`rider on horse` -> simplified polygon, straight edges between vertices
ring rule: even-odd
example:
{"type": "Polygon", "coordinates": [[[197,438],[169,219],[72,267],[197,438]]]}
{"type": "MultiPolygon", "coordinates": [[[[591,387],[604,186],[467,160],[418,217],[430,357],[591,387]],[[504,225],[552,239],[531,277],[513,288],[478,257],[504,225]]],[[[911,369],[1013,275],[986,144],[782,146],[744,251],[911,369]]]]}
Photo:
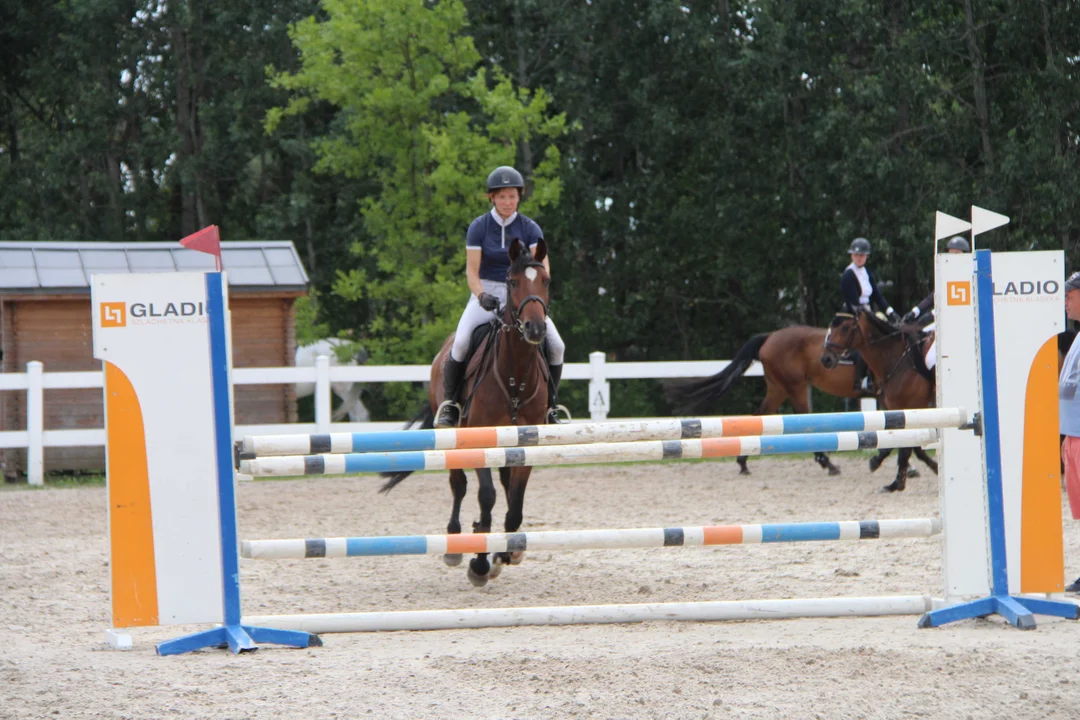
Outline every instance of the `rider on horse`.
{"type": "MultiPolygon", "coordinates": [[[[522,175],[512,167],[500,166],[488,175],[486,187],[492,210],[474,219],[468,229],[466,239],[467,260],[466,277],[471,295],[458,323],[452,349],[446,363],[444,377],[445,399],[438,409],[435,421],[435,428],[456,427],[460,421],[461,411],[459,392],[465,375],[474,329],[495,319],[497,310],[507,301],[506,279],[510,264],[508,249],[511,240],[518,238],[534,253],[537,241],[543,238],[543,232],[537,222],[517,212],[524,186],[522,175]]],[[[550,373],[548,423],[560,422],[556,405],[557,389],[562,374],[565,346],[552,320],[547,317],[546,358],[550,373]]],[[[550,273],[549,259],[543,257],[544,268],[550,273]]]]}
{"type": "MultiPolygon", "coordinates": [[[[899,321],[899,316],[887,302],[878,287],[876,275],[865,266],[871,252],[871,244],[866,238],[858,237],[851,242],[848,252],[852,261],[845,269],[841,278],[841,292],[846,310],[853,313],[862,308],[868,307],[884,312],[887,318],[894,323],[899,321]]],[[[870,379],[867,374],[867,368],[861,357],[855,354],[855,388],[870,391],[870,379]]]]}
{"type": "MultiPolygon", "coordinates": [[[[935,295],[933,291],[901,319],[904,325],[918,323],[922,328],[927,333],[933,330],[935,319],[934,309],[935,303],[935,295]]],[[[946,249],[949,254],[960,254],[970,252],[970,245],[966,239],[960,236],[954,236],[947,241],[946,249]]],[[[925,353],[925,363],[928,370],[933,370],[936,364],[936,336],[925,353]]]]}

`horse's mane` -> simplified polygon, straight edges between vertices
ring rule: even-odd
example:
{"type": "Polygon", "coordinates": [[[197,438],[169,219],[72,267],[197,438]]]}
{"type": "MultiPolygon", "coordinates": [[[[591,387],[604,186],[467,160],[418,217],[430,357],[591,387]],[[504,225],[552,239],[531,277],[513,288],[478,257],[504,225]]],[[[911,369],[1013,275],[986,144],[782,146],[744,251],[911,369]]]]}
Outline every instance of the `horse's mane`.
{"type": "Polygon", "coordinates": [[[885,336],[901,335],[908,339],[917,340],[923,331],[916,325],[903,325],[895,326],[877,316],[874,312],[863,310],[859,313],[867,316],[868,320],[875,330],[885,336]]]}

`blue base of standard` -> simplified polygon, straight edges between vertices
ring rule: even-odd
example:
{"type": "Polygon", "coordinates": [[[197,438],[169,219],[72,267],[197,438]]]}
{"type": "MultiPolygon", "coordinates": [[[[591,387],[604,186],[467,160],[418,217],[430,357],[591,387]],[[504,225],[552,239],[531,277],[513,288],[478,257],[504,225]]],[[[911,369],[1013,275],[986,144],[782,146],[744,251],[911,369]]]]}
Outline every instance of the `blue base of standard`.
{"type": "Polygon", "coordinates": [[[157,644],[157,654],[163,656],[184,653],[209,647],[222,648],[227,647],[235,654],[257,650],[256,642],[277,644],[300,648],[319,646],[323,644],[319,636],[308,632],[257,627],[242,625],[229,625],[195,633],[157,644]]]}
{"type": "Polygon", "coordinates": [[[923,615],[918,622],[919,628],[937,627],[951,622],[996,614],[1000,615],[1017,628],[1027,630],[1036,628],[1034,614],[1076,619],[1080,616],[1080,606],[1067,602],[1009,595],[993,595],[988,597],[929,612],[923,615]]]}

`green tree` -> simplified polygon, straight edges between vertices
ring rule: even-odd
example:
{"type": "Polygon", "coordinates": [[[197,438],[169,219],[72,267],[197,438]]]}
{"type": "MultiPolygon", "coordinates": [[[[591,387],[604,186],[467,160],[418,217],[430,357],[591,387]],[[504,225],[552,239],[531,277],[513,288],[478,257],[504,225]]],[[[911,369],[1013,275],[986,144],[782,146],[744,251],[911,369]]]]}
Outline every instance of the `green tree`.
{"type": "Polygon", "coordinates": [[[324,0],[325,20],[310,18],[296,24],[290,34],[301,57],[299,70],[275,74],[273,84],[293,93],[288,105],[269,112],[266,125],[272,133],[282,121],[330,105],[336,112],[329,132],[313,140],[319,172],[369,182],[376,190],[361,201],[365,236],[351,246],[359,266],[339,271],[335,292],[344,299],[365,303],[368,314],[358,334],[376,362],[426,362],[453,328],[468,291],[464,282],[464,233],[470,220],[486,206],[482,184],[485,173],[498,164],[514,164],[521,138],[547,144],[529,181],[531,193],[524,208],[532,212],[559,202],[559,149],[549,141],[564,132],[564,118],[549,114],[547,93],[521,91],[502,72],[480,68],[480,57],[466,31],[465,9],[460,2],[324,0]]]}

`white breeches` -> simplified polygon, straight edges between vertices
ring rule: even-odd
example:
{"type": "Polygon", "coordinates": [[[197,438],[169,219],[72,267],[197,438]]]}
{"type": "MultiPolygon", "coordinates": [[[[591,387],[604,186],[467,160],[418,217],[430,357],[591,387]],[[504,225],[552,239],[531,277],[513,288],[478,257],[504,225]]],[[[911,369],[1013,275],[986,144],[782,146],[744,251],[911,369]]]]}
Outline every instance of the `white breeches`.
{"type": "MultiPolygon", "coordinates": [[[[459,320],[450,357],[459,362],[463,362],[469,351],[472,334],[476,328],[491,321],[495,316],[495,312],[484,310],[479,304],[478,297],[472,294],[459,320]]],[[[546,322],[546,346],[549,365],[561,365],[564,359],[565,345],[553,322],[549,316],[546,322]]],[[[497,297],[501,307],[506,304],[506,283],[481,279],[484,292],[497,297]]]]}
{"type": "MultiPolygon", "coordinates": [[[[934,340],[931,344],[926,353],[925,362],[928,369],[933,370],[936,364],[936,335],[934,340]]],[[[936,321],[931,323],[930,323],[923,328],[923,332],[930,332],[935,330],[936,326],[936,321]]]]}

